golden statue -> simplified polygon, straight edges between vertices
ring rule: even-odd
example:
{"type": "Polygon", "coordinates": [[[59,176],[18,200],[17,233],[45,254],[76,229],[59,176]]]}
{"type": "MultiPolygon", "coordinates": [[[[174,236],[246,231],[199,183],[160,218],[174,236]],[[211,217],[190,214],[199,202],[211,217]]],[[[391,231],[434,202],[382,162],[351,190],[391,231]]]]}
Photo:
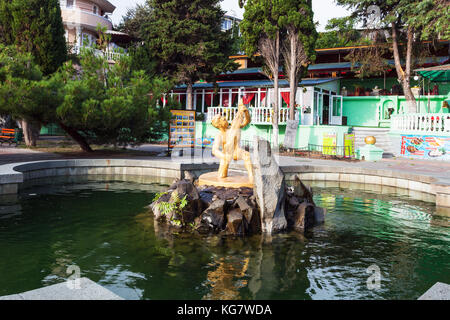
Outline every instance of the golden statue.
{"type": "Polygon", "coordinates": [[[249,152],[245,151],[240,147],[241,133],[241,129],[247,126],[251,121],[250,113],[241,99],[237,112],[230,126],[224,116],[216,115],[212,121],[212,125],[220,131],[215,138],[212,150],[213,155],[220,159],[219,171],[215,173],[209,173],[199,177],[199,185],[209,185],[229,187],[253,187],[253,169],[249,152]],[[248,173],[248,177],[232,175],[228,176],[228,170],[231,160],[244,160],[245,167],[248,173]],[[214,174],[216,177],[211,176],[214,174]]]}

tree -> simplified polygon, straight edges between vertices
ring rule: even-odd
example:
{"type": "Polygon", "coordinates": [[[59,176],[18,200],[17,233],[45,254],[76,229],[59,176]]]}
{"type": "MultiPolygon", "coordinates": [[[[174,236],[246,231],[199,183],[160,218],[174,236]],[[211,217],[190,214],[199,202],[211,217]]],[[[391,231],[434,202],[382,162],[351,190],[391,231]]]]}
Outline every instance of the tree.
{"type": "Polygon", "coordinates": [[[310,63],[315,60],[315,46],[317,35],[313,18],[312,4],[310,0],[285,0],[280,2],[280,26],[286,30],[285,38],[282,42],[282,54],[284,59],[287,78],[290,85],[290,103],[289,120],[295,120],[295,116],[296,94],[299,81],[303,75],[307,72],[307,68],[310,63]]]}
{"type": "MultiPolygon", "coordinates": [[[[449,35],[448,19],[449,13],[449,6],[448,1],[442,0],[427,0],[423,1],[415,0],[402,0],[380,1],[358,0],[337,0],[338,4],[347,7],[352,10],[351,19],[356,23],[361,22],[365,28],[372,28],[372,31],[382,30],[387,27],[390,27],[391,39],[390,46],[393,52],[395,64],[398,80],[402,85],[408,107],[408,111],[412,113],[417,112],[417,106],[415,98],[412,92],[410,82],[414,60],[414,47],[417,47],[418,40],[439,34],[444,37],[449,35]]],[[[372,50],[373,58],[379,57],[385,52],[382,50],[372,50]]],[[[372,48],[376,48],[377,44],[375,42],[372,48]]]]}
{"type": "Polygon", "coordinates": [[[149,6],[149,2],[145,2],[144,4],[137,4],[136,7],[128,9],[127,13],[123,17],[121,23],[116,27],[120,31],[126,33],[130,36],[136,39],[142,39],[143,34],[143,27],[147,22],[152,13],[151,7],[149,6]]]}
{"type": "Polygon", "coordinates": [[[415,27],[416,30],[421,30],[421,39],[424,40],[436,39],[438,38],[446,40],[450,40],[450,29],[449,25],[450,9],[450,2],[447,0],[423,0],[421,1],[414,1],[405,7],[405,11],[409,13],[407,17],[407,23],[415,27]]]}
{"type": "Polygon", "coordinates": [[[339,19],[330,19],[326,27],[327,32],[319,32],[316,44],[316,49],[332,48],[339,47],[353,46],[367,44],[371,43],[364,37],[360,31],[354,28],[354,23],[351,19],[349,20],[344,20],[337,18],[339,19]]]}
{"type": "Polygon", "coordinates": [[[37,138],[35,127],[40,127],[40,123],[48,123],[51,116],[51,112],[52,108],[55,104],[55,95],[53,94],[55,90],[54,83],[44,78],[39,66],[37,66],[31,54],[18,52],[15,46],[10,46],[6,47],[0,44],[0,114],[9,115],[16,119],[18,119],[22,127],[26,144],[31,146],[37,138]]]}
{"type": "Polygon", "coordinates": [[[48,75],[56,71],[67,59],[67,52],[65,34],[61,15],[60,4],[58,0],[13,0],[2,3],[2,13],[0,17],[1,24],[7,23],[11,26],[8,31],[10,35],[3,38],[7,45],[14,44],[20,50],[26,52],[30,52],[41,69],[44,75],[48,75]],[[12,43],[6,42],[12,40],[12,43]]]}
{"type": "Polygon", "coordinates": [[[275,146],[278,146],[279,126],[278,128],[279,80],[280,56],[280,34],[282,30],[279,24],[280,16],[279,3],[283,1],[269,0],[246,0],[245,7],[244,18],[240,25],[243,41],[243,48],[248,56],[253,58],[257,52],[264,58],[266,68],[262,68],[269,71],[267,75],[274,80],[274,103],[272,113],[272,120],[274,140],[275,146]]]}
{"type": "MultiPolygon", "coordinates": [[[[65,35],[61,14],[60,5],[58,0],[1,0],[0,5],[0,43],[7,45],[13,45],[21,52],[27,52],[32,54],[33,60],[39,67],[44,76],[48,75],[56,71],[67,58],[67,52],[65,35]]],[[[41,122],[28,118],[20,120],[24,130],[25,141],[28,146],[35,146],[36,142],[41,126],[41,122]]]]}
{"type": "Polygon", "coordinates": [[[219,6],[220,0],[180,0],[176,1],[160,0],[149,0],[148,5],[152,10],[148,20],[144,25],[141,36],[145,44],[158,62],[158,70],[163,74],[170,77],[177,83],[183,83],[187,85],[187,97],[188,109],[193,110],[193,84],[199,80],[214,81],[217,75],[223,72],[232,71],[238,66],[228,58],[233,52],[230,32],[221,32],[221,23],[224,13],[219,6]]]}
{"type": "Polygon", "coordinates": [[[53,75],[52,79],[59,84],[60,90],[59,94],[60,100],[54,114],[55,121],[79,144],[83,151],[92,152],[91,143],[104,145],[111,144],[115,146],[133,145],[148,141],[156,133],[149,130],[158,119],[157,100],[171,86],[167,80],[157,78],[151,81],[144,71],[132,71],[130,67],[130,57],[124,55],[120,60],[111,65],[104,56],[95,54],[93,50],[84,49],[81,55],[79,68],[75,68],[70,61],[61,70],[53,75]]]}

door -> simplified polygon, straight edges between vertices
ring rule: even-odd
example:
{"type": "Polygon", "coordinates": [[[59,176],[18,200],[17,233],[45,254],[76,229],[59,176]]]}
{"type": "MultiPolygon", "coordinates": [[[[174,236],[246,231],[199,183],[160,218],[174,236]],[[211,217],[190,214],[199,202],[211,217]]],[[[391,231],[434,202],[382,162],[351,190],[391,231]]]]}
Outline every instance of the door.
{"type": "Polygon", "coordinates": [[[324,95],[322,92],[316,91],[314,93],[314,98],[313,117],[313,121],[314,121],[313,125],[318,125],[322,124],[323,108],[323,99],[324,95]]]}
{"type": "Polygon", "coordinates": [[[321,124],[327,125],[330,124],[330,101],[331,103],[330,95],[324,93],[323,98],[322,116],[322,120],[321,124]]]}
{"type": "Polygon", "coordinates": [[[331,96],[331,107],[330,120],[330,124],[335,125],[342,125],[342,121],[343,101],[343,97],[341,96],[331,96]]]}

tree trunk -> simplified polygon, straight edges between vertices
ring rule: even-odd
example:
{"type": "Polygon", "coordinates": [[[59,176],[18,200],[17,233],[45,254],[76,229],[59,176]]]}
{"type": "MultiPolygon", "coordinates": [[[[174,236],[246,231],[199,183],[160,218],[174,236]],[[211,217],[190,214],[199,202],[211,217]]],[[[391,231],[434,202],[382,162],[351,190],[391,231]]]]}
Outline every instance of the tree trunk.
{"type": "Polygon", "coordinates": [[[292,35],[290,37],[290,68],[289,72],[290,88],[290,95],[289,118],[291,120],[295,120],[295,109],[296,95],[298,83],[297,76],[297,67],[296,69],[297,61],[297,54],[296,50],[297,46],[296,40],[297,40],[296,36],[292,35]]]}
{"type": "Polygon", "coordinates": [[[187,85],[187,110],[193,110],[193,85],[190,81],[187,85]]]}
{"type": "Polygon", "coordinates": [[[413,36],[413,32],[410,27],[408,30],[407,52],[406,61],[406,72],[402,69],[400,55],[398,45],[398,33],[396,24],[392,22],[392,31],[393,47],[395,66],[397,72],[398,78],[401,82],[404,93],[406,100],[408,109],[408,113],[417,113],[417,104],[414,96],[411,89],[410,82],[411,73],[412,55],[413,36]]]}
{"type": "Polygon", "coordinates": [[[74,129],[64,125],[64,124],[60,122],[59,124],[64,131],[66,131],[69,136],[75,141],[76,141],[84,152],[93,152],[92,148],[90,146],[87,142],[85,138],[79,134],[77,130],[74,129]]]}
{"type": "Polygon", "coordinates": [[[279,65],[280,47],[280,43],[279,30],[276,35],[275,54],[275,60],[273,73],[274,79],[274,103],[272,120],[273,128],[273,143],[276,149],[279,147],[279,128],[278,124],[279,104],[279,65]]]}
{"type": "Polygon", "coordinates": [[[19,120],[21,126],[23,131],[25,143],[27,147],[36,147],[38,138],[39,138],[41,128],[41,124],[38,122],[26,120],[19,120]]]}

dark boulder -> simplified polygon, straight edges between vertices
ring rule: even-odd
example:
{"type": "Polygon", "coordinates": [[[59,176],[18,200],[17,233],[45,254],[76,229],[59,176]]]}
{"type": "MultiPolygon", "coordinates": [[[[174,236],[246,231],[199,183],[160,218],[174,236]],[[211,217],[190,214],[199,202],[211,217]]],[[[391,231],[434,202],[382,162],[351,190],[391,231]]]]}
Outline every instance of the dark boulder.
{"type": "Polygon", "coordinates": [[[232,209],[227,215],[227,223],[225,231],[225,234],[232,235],[245,235],[246,233],[246,221],[240,209],[236,208],[238,209],[232,209]]]}
{"type": "Polygon", "coordinates": [[[226,201],[219,199],[217,199],[197,218],[195,223],[197,231],[201,233],[219,232],[223,230],[225,226],[225,217],[226,201]]]}
{"type": "Polygon", "coordinates": [[[293,229],[300,232],[303,232],[313,227],[315,223],[315,206],[309,203],[305,202],[302,202],[298,207],[293,218],[293,229]]]}
{"type": "Polygon", "coordinates": [[[261,223],[259,211],[256,201],[254,197],[250,197],[246,199],[240,195],[235,202],[235,208],[239,208],[244,217],[246,221],[247,229],[246,234],[256,234],[261,232],[261,223]]]}

